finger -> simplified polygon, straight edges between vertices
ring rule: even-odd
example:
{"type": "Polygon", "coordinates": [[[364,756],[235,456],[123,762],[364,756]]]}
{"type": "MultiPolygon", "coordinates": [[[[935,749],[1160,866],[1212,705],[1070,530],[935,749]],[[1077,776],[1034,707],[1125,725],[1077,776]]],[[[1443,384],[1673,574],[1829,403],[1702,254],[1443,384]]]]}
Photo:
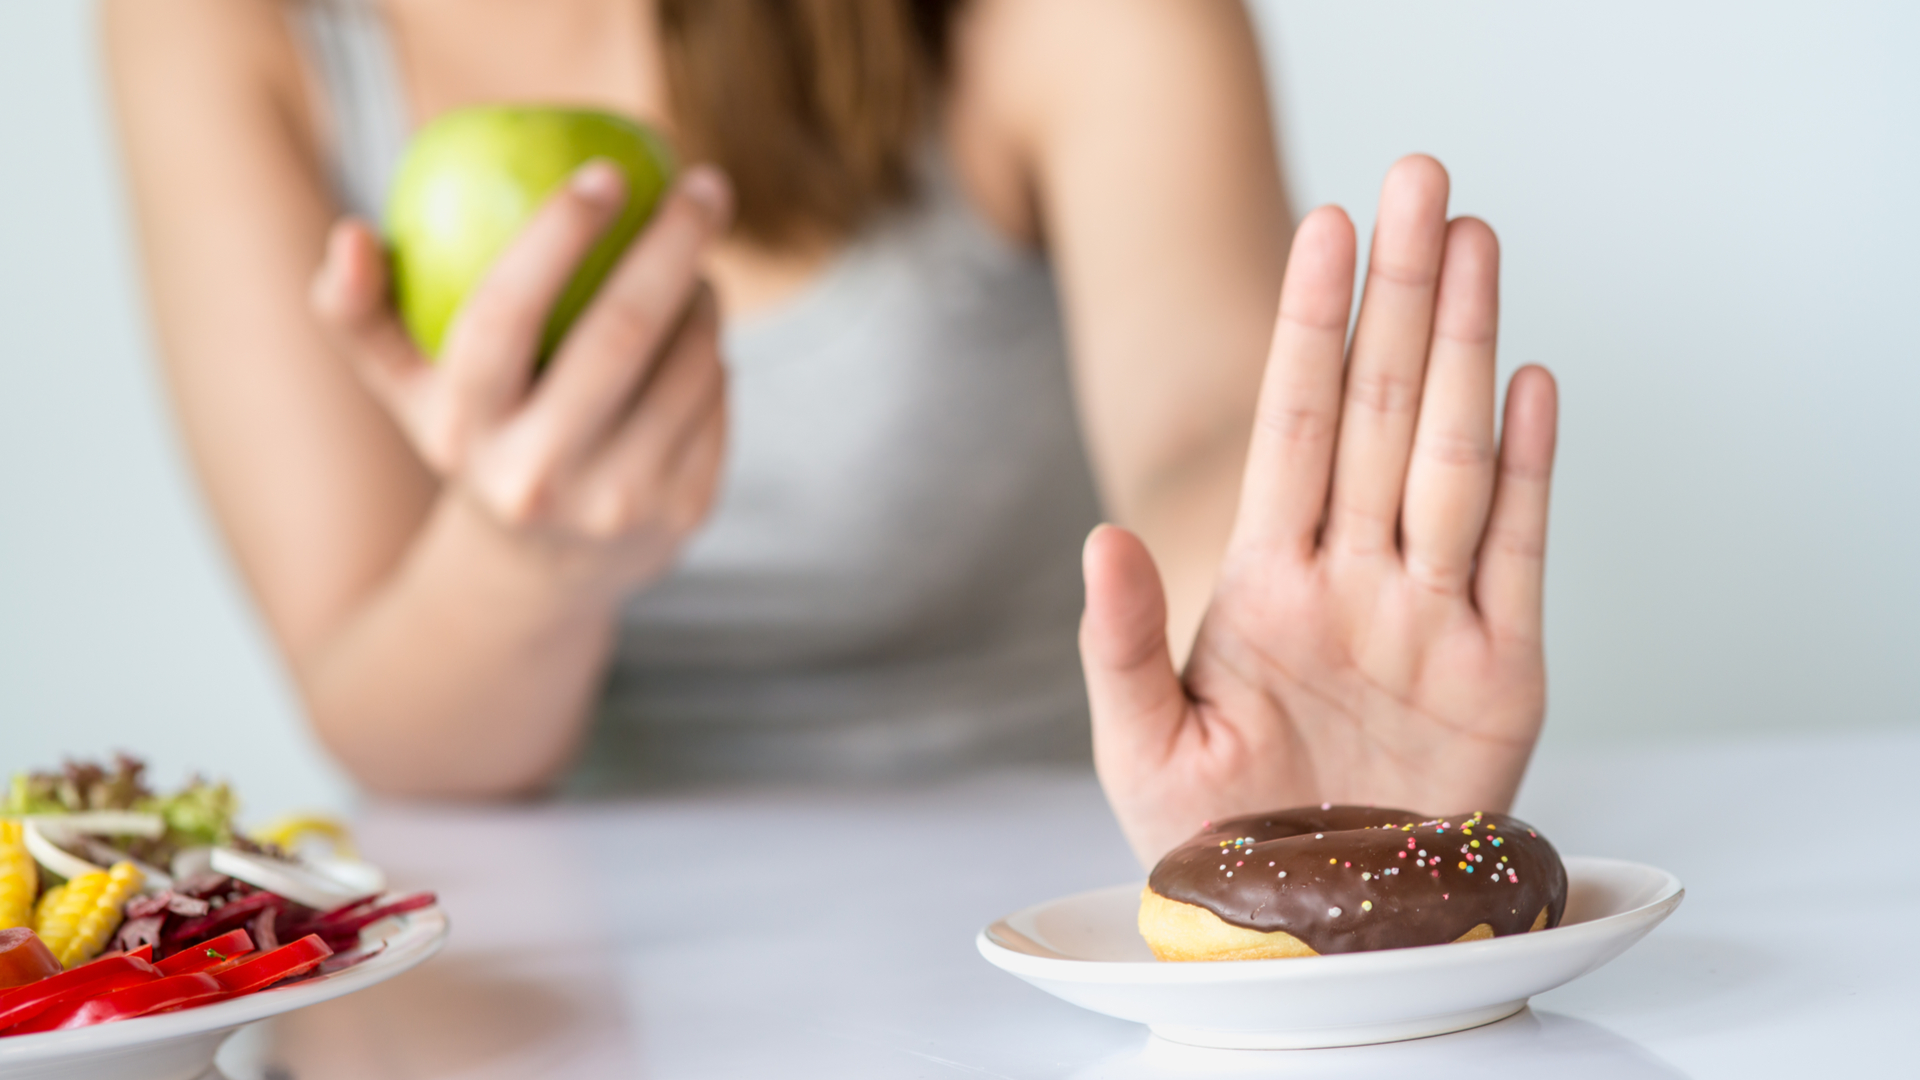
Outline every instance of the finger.
{"type": "Polygon", "coordinates": [[[1166,634],[1166,609],[1163,587],[1150,553],[1139,539],[1125,530],[1105,523],[1091,531],[1083,550],[1086,602],[1080,630],[1080,647],[1090,703],[1096,756],[1116,754],[1157,762],[1170,750],[1186,713],[1186,693],[1174,668],[1166,634]]]}
{"type": "Polygon", "coordinates": [[[322,265],[315,274],[309,293],[310,307],[323,330],[349,358],[366,385],[407,423],[430,371],[389,304],[389,272],[379,239],[366,223],[350,218],[339,221],[329,233],[322,265]]]}
{"type": "Polygon", "coordinates": [[[1274,337],[1260,394],[1236,528],[1236,541],[1309,553],[1315,545],[1326,504],[1334,442],[1337,434],[1347,325],[1351,304],[1356,247],[1352,223],[1338,207],[1323,207],[1308,215],[1296,230],[1283,283],[1274,337]]]}
{"type": "Polygon", "coordinates": [[[1449,224],[1436,301],[1433,336],[1404,497],[1402,531],[1407,569],[1417,582],[1446,595],[1466,596],[1475,553],[1484,531],[1494,484],[1495,449],[1494,416],[1497,395],[1495,361],[1498,314],[1498,242],[1488,225],[1465,217],[1449,224]]]}
{"type": "Polygon", "coordinates": [[[1384,183],[1362,302],[1350,351],[1327,528],[1328,545],[1362,554],[1390,551],[1395,544],[1402,492],[1420,396],[1437,280],[1445,241],[1448,177],[1437,161],[1419,154],[1398,161],[1384,183]]]}
{"type": "Polygon", "coordinates": [[[1550,484],[1557,437],[1557,385],[1547,369],[1531,365],[1518,371],[1509,382],[1495,491],[1487,530],[1479,550],[1475,599],[1490,629],[1504,636],[1538,641],[1541,627],[1544,560],[1550,484]]]}
{"type": "Polygon", "coordinates": [[[730,215],[731,195],[723,175],[712,167],[691,169],[676,186],[652,224],[631,247],[563,342],[527,409],[527,422],[550,433],[548,451],[559,461],[577,457],[598,443],[618,420],[657,361],[657,355],[687,318],[689,305],[700,288],[699,263],[705,248],[725,231],[730,215]]]}
{"type": "Polygon", "coordinates": [[[468,296],[448,332],[441,353],[441,391],[448,409],[463,418],[482,421],[498,418],[520,402],[529,383],[549,313],[583,259],[618,214],[626,199],[625,177],[615,165],[597,159],[581,167],[568,182],[547,199],[468,296]]]}
{"type": "Polygon", "coordinates": [[[676,533],[686,534],[706,519],[719,492],[719,476],[724,463],[728,425],[728,413],[723,403],[708,411],[691,438],[686,441],[671,468],[667,522],[676,533]]]}
{"type": "Polygon", "coordinates": [[[726,382],[718,351],[718,314],[709,294],[703,293],[685,329],[675,340],[655,378],[592,463],[587,483],[589,527],[608,536],[624,532],[662,497],[689,445],[716,413],[724,413],[726,382]]]}

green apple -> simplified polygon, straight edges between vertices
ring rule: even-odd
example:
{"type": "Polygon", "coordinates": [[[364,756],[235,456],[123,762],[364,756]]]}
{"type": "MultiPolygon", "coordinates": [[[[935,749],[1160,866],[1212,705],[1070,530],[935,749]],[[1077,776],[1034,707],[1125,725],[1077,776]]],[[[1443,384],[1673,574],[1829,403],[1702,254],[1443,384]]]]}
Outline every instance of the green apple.
{"type": "Polygon", "coordinates": [[[654,211],[673,175],[673,156],[660,136],[644,126],[611,113],[585,109],[494,105],[456,110],[436,119],[412,140],[390,193],[386,224],[397,308],[415,341],[428,358],[437,358],[450,325],[465,300],[546,199],[584,163],[597,158],[609,160],[626,175],[627,201],[619,216],[587,254],[549,314],[537,359],[545,361],[654,211]]]}

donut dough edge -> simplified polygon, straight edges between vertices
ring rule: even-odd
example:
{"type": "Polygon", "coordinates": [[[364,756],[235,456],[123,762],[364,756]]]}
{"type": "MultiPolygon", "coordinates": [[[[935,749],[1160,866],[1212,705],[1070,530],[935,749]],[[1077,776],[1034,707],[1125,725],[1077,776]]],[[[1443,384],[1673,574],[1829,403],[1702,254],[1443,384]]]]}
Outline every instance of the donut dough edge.
{"type": "MultiPolygon", "coordinates": [[[[1203,907],[1169,899],[1145,887],[1138,918],[1139,931],[1156,957],[1162,961],[1197,961],[1295,958],[1320,955],[1305,943],[1285,931],[1258,931],[1230,924],[1203,907]]],[[[1482,922],[1455,939],[1455,943],[1490,939],[1495,936],[1490,925],[1482,922]]],[[[1549,910],[1544,906],[1527,932],[1535,932],[1546,928],[1549,910]]]]}

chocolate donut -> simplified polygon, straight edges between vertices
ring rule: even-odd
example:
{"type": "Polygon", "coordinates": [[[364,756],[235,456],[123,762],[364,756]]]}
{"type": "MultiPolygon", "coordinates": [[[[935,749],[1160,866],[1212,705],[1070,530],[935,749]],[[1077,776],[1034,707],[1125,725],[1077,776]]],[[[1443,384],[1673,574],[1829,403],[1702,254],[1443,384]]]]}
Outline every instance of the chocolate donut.
{"type": "Polygon", "coordinates": [[[1439,818],[1385,808],[1327,805],[1251,815],[1214,823],[1160,859],[1143,894],[1138,927],[1160,960],[1205,960],[1295,957],[1438,944],[1528,932],[1558,925],[1566,904],[1567,880],[1562,862],[1550,843],[1520,819],[1481,811],[1439,818]]]}

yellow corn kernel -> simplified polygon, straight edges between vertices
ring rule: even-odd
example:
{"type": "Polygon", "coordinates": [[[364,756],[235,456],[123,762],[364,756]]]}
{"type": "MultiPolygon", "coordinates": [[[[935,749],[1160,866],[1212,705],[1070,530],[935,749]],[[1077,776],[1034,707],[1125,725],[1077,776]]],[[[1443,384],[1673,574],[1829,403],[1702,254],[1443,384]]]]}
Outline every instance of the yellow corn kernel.
{"type": "Polygon", "coordinates": [[[45,944],[46,928],[53,924],[53,913],[62,907],[71,882],[49,887],[41,896],[34,910],[32,927],[45,944]]]}
{"type": "Polygon", "coordinates": [[[65,968],[73,968],[98,954],[121,922],[123,905],[144,883],[144,875],[132,863],[121,861],[108,870],[84,874],[49,892],[42,900],[36,912],[36,933],[65,968]]]}
{"type": "Polygon", "coordinates": [[[20,828],[16,821],[0,822],[0,930],[31,925],[35,895],[38,887],[37,866],[21,841],[20,828]]]}

